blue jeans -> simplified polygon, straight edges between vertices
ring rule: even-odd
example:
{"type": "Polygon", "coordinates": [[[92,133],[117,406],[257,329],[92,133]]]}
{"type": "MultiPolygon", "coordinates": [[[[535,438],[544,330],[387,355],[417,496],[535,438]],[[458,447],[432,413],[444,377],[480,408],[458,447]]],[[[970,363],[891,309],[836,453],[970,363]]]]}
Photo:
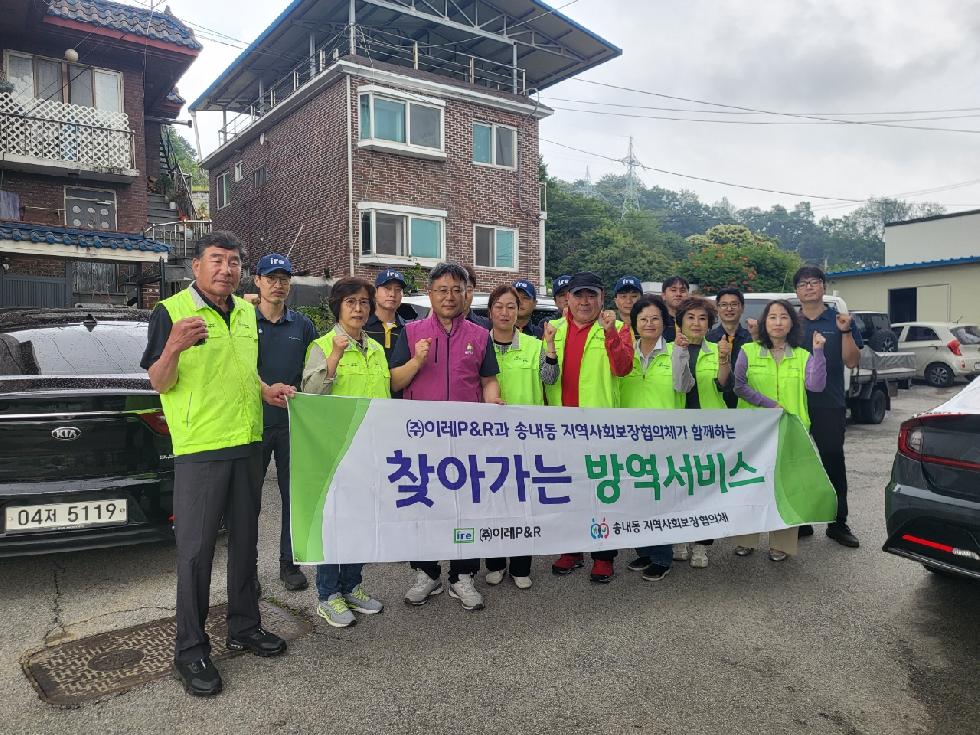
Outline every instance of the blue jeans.
{"type": "Polygon", "coordinates": [[[636,553],[640,556],[646,556],[650,558],[651,563],[668,568],[672,566],[673,557],[672,552],[672,545],[663,545],[637,548],[636,553]]]}
{"type": "Polygon", "coordinates": [[[316,567],[316,585],[319,601],[325,601],[332,595],[337,593],[350,594],[362,581],[362,575],[363,563],[355,564],[321,564],[316,567]]]}

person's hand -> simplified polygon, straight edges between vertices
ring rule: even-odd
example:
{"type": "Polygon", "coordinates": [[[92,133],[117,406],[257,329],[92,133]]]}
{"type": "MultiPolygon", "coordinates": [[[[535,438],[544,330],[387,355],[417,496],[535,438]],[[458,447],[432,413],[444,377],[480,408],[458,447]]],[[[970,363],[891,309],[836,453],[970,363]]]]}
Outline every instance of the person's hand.
{"type": "Polygon", "coordinates": [[[287,399],[295,396],[296,390],[293,386],[281,383],[277,383],[269,386],[263,385],[262,392],[264,401],[270,405],[285,409],[287,405],[287,399]]]}
{"type": "Polygon", "coordinates": [[[179,353],[205,340],[208,335],[207,327],[205,321],[202,317],[188,317],[179,320],[173,324],[167,344],[179,353]]]}
{"type": "Polygon", "coordinates": [[[346,335],[338,334],[334,335],[332,342],[333,345],[332,350],[334,354],[340,355],[344,353],[349,344],[349,339],[346,335]]]}
{"type": "Polygon", "coordinates": [[[851,331],[852,318],[850,314],[846,314],[838,313],[836,317],[836,323],[839,330],[843,332],[851,331]]]}
{"type": "Polygon", "coordinates": [[[431,338],[424,338],[417,341],[415,347],[415,359],[418,363],[420,367],[425,364],[428,355],[432,340],[431,338]]]}
{"type": "Polygon", "coordinates": [[[600,326],[607,332],[611,329],[615,329],[615,323],[617,318],[615,312],[611,310],[606,310],[601,312],[599,319],[600,326]]]}
{"type": "Polygon", "coordinates": [[[553,347],[557,330],[551,322],[546,322],[544,326],[543,337],[544,342],[551,347],[553,347]]]}
{"type": "Polygon", "coordinates": [[[505,401],[501,398],[497,398],[489,401],[489,403],[497,405],[506,405],[505,401]]]}
{"type": "Polygon", "coordinates": [[[818,350],[823,348],[826,342],[826,339],[823,334],[815,330],[813,333],[813,342],[812,342],[814,350],[818,350]]]}
{"type": "Polygon", "coordinates": [[[260,301],[260,294],[251,293],[247,294],[244,294],[243,299],[249,303],[253,305],[258,305],[260,301]]]}
{"type": "Polygon", "coordinates": [[[676,334],[674,342],[675,346],[679,348],[686,349],[690,344],[690,343],[684,334],[679,330],[676,334]]]}
{"type": "Polygon", "coordinates": [[[718,344],[719,355],[719,359],[726,362],[729,361],[732,351],[732,344],[729,337],[727,335],[721,339],[718,344]]]}
{"type": "Polygon", "coordinates": [[[758,339],[759,327],[758,320],[749,318],[746,323],[746,327],[754,341],[758,339]]]}

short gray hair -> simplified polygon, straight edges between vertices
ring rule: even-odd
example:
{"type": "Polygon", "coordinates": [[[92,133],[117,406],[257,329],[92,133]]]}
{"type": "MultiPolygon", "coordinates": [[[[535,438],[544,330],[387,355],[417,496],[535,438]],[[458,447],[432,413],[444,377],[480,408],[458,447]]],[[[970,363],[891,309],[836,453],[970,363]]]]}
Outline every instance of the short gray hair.
{"type": "Polygon", "coordinates": [[[462,266],[452,263],[441,262],[434,266],[428,275],[427,284],[430,289],[435,281],[448,276],[461,283],[465,286],[469,286],[469,278],[467,272],[462,266]]]}

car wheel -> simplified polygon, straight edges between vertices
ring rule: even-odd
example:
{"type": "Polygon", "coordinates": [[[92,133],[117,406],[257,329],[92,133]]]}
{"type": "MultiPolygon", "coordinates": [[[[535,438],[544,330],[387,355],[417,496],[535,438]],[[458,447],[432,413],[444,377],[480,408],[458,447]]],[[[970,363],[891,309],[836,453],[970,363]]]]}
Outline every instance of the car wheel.
{"type": "Polygon", "coordinates": [[[886,394],[880,390],[874,390],[867,403],[867,421],[864,423],[875,424],[881,424],[886,415],[888,402],[886,394]]]}
{"type": "Polygon", "coordinates": [[[928,384],[935,387],[949,387],[954,383],[955,376],[951,368],[946,363],[932,363],[927,366],[924,372],[925,379],[928,384]]]}
{"type": "Polygon", "coordinates": [[[898,341],[893,331],[882,329],[872,334],[868,342],[873,351],[878,352],[895,352],[898,348],[898,341]]]}

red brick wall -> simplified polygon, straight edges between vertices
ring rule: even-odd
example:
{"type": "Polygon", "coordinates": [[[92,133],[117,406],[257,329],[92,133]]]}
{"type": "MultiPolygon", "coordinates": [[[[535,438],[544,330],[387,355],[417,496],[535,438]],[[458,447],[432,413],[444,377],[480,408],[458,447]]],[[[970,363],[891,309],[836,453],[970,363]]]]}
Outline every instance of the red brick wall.
{"type": "Polygon", "coordinates": [[[10,254],[3,254],[4,259],[8,262],[10,267],[7,272],[13,274],[63,278],[66,274],[66,258],[10,254]]]}
{"type": "MultiPolygon", "coordinates": [[[[357,149],[358,101],[356,88],[367,80],[352,78],[351,111],[354,132],[353,177],[355,273],[371,279],[387,265],[359,264],[360,236],[356,205],[361,200],[447,210],[446,241],[448,260],[465,264],[474,264],[473,225],[480,224],[518,228],[518,271],[477,268],[479,291],[489,292],[495,285],[524,277],[537,283],[539,270],[538,121],[478,104],[445,99],[445,161],[428,161],[397,154],[357,149]],[[472,162],[472,123],[478,121],[505,124],[518,128],[519,171],[476,166],[472,162]]],[[[220,160],[211,164],[211,208],[215,229],[231,229],[249,246],[249,261],[274,250],[287,251],[302,223],[304,228],[290,256],[297,270],[334,277],[349,273],[346,126],[346,80],[340,79],[266,132],[264,146],[256,139],[223,154],[220,160]],[[244,161],[244,180],[232,186],[231,204],[218,211],[216,201],[216,176],[231,171],[238,160],[244,161]],[[255,192],[251,179],[253,169],[265,162],[269,179],[263,191],[255,192]]]]}

